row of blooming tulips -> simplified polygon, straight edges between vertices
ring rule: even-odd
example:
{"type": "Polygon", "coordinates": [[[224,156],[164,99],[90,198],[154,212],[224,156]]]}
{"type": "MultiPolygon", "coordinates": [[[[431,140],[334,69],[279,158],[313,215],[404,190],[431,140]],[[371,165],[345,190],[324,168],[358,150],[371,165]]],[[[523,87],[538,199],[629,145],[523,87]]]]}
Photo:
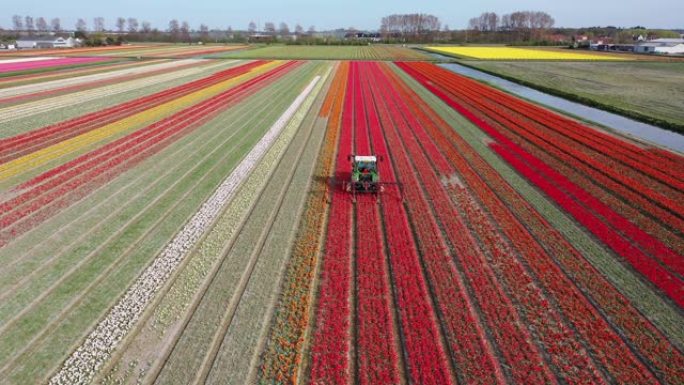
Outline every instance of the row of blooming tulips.
{"type": "MultiPolygon", "coordinates": [[[[548,139],[550,133],[569,125],[568,119],[547,113],[538,107],[528,114],[512,114],[513,106],[525,103],[510,96],[491,90],[465,78],[452,76],[450,72],[444,70],[434,73],[435,79],[461,93],[472,97],[458,99],[465,105],[475,104],[483,112],[482,119],[499,125],[502,133],[531,152],[538,153],[536,147],[581,171],[637,206],[645,213],[653,216],[662,221],[664,226],[670,227],[680,233],[684,231],[684,224],[681,212],[681,192],[677,193],[670,188],[664,190],[658,181],[646,179],[647,175],[634,172],[632,165],[623,165],[610,159],[610,168],[605,163],[607,157],[581,145],[569,145],[559,142],[554,138],[548,139]],[[529,122],[542,119],[548,120],[547,125],[543,126],[534,123],[530,126],[529,122]],[[528,141],[535,146],[527,145],[524,141],[528,141]]],[[[640,156],[635,158],[639,163],[648,164],[653,168],[679,170],[675,163],[662,158],[652,159],[649,151],[641,151],[640,156]]],[[[606,151],[610,152],[614,149],[629,149],[634,153],[638,153],[630,143],[613,138],[606,143],[606,151]]],[[[584,132],[593,130],[576,122],[572,122],[572,132],[584,132]]],[[[669,171],[675,178],[682,171],[669,171]]],[[[585,134],[584,140],[589,140],[585,134]]]]}
{"type": "MultiPolygon", "coordinates": [[[[555,183],[548,188],[558,191],[554,195],[574,208],[570,212],[591,231],[643,274],[677,303],[684,301],[681,279],[674,274],[680,274],[682,257],[660,241],[630,223],[623,217],[578,186],[540,161],[536,166],[547,181],[555,183]],[[635,247],[631,242],[635,242],[640,248],[635,247]],[[660,266],[660,261],[666,266],[660,266]]],[[[455,77],[441,83],[452,88],[454,92],[458,91],[458,99],[467,97],[464,109],[482,114],[483,119],[493,119],[498,123],[497,128],[478,118],[487,133],[503,144],[525,157],[527,162],[538,159],[515,143],[505,133],[511,131],[533,142],[535,133],[533,126],[527,125],[525,121],[514,116],[498,115],[493,108],[485,109],[485,102],[479,101],[478,94],[464,91],[452,84],[460,82],[462,77],[455,77]]],[[[552,150],[551,143],[542,148],[552,150]]],[[[668,200],[664,196],[659,196],[661,202],[668,200]]],[[[466,79],[462,82],[471,82],[466,79]]]]}
{"type": "Polygon", "coordinates": [[[237,67],[218,72],[207,77],[127,102],[69,120],[64,121],[22,134],[0,140],[0,164],[11,160],[89,131],[159,105],[217,83],[244,74],[266,62],[252,62],[237,67]]]}
{"type": "MultiPolygon", "coordinates": [[[[381,206],[395,296],[395,304],[404,347],[408,377],[412,382],[428,384],[444,384],[453,383],[447,351],[442,342],[441,332],[431,296],[428,283],[423,274],[419,274],[422,270],[418,247],[418,240],[414,238],[411,227],[416,225],[399,198],[400,192],[396,186],[390,186],[381,198],[381,206]]],[[[367,115],[371,146],[373,153],[388,157],[386,161],[381,161],[378,167],[384,181],[396,183],[399,170],[394,167],[390,160],[393,155],[389,148],[393,144],[385,139],[389,127],[380,124],[380,115],[383,110],[382,103],[385,99],[377,94],[380,85],[373,77],[375,63],[357,63],[362,93],[354,106],[363,109],[367,115]]],[[[363,140],[360,144],[357,134],[355,143],[363,145],[363,140]]]]}
{"type": "MultiPolygon", "coordinates": [[[[558,114],[547,114],[542,107],[529,103],[498,90],[491,88],[466,87],[472,90],[476,90],[489,99],[505,101],[505,108],[523,115],[531,120],[542,124],[549,134],[553,135],[555,140],[563,140],[585,149],[612,162],[622,163],[629,169],[638,170],[645,175],[655,179],[679,188],[684,184],[681,179],[684,175],[684,171],[674,166],[683,164],[681,159],[673,158],[674,154],[669,152],[670,156],[664,156],[662,152],[649,151],[629,142],[603,132],[598,132],[576,121],[558,114]]],[[[461,84],[475,86],[474,83],[461,84]]]]}
{"type": "MultiPolygon", "coordinates": [[[[548,176],[554,183],[574,196],[578,201],[594,210],[605,219],[608,223],[634,241],[664,263],[669,269],[678,274],[684,273],[684,258],[655,238],[631,222],[598,199],[544,163],[542,172],[548,176]]],[[[523,130],[519,127],[525,127],[525,122],[514,117],[507,118],[499,113],[492,107],[487,108],[487,105],[477,104],[477,106],[482,108],[487,114],[488,119],[493,119],[502,126],[509,127],[512,131],[517,132],[526,138],[528,134],[533,135],[530,128],[523,130]]],[[[548,143],[542,142],[541,147],[555,153],[562,151],[562,147],[552,142],[548,143]]],[[[476,94],[462,93],[475,98],[476,94]]],[[[538,143],[532,136],[531,141],[538,143]]],[[[578,152],[571,149],[567,151],[578,152]]],[[[489,102],[490,106],[495,103],[489,102]]]]}
{"type": "MultiPolygon", "coordinates": [[[[381,212],[375,203],[376,198],[369,195],[362,195],[357,198],[355,210],[355,250],[354,255],[355,275],[356,331],[356,347],[358,382],[364,384],[374,384],[378,383],[393,384],[399,383],[397,341],[394,331],[391,306],[391,287],[389,287],[389,272],[383,239],[381,212]]],[[[360,154],[372,154],[370,132],[370,127],[377,119],[375,112],[370,106],[371,102],[364,69],[359,63],[353,63],[354,89],[354,123],[353,128],[355,143],[354,152],[360,154]]],[[[344,106],[350,110],[353,106],[344,106]]]]}
{"type": "Polygon", "coordinates": [[[21,194],[0,204],[4,209],[0,218],[1,238],[4,242],[27,231],[64,208],[141,161],[156,153],[209,120],[225,109],[238,102],[258,88],[276,79],[299,64],[299,62],[289,62],[255,78],[171,116],[130,134],[58,167],[37,176],[19,188],[21,194]]]}
{"type": "MultiPolygon", "coordinates": [[[[198,211],[142,274],[66,362],[59,372],[50,380],[50,384],[62,384],[89,383],[96,371],[110,356],[118,344],[140,317],[148,304],[152,301],[155,295],[165,284],[180,263],[211,228],[224,207],[230,202],[241,184],[250,174],[285,129],[289,129],[288,140],[295,136],[296,130],[313,100],[309,98],[307,106],[300,109],[321,79],[317,75],[282,114],[233,171],[204,203],[198,211]]],[[[287,140],[279,147],[279,151],[285,151],[287,140]]],[[[301,61],[293,64],[300,65],[301,61]]]]}
{"type": "MultiPolygon", "coordinates": [[[[432,137],[446,136],[447,141],[437,141],[444,153],[452,157],[466,183],[498,220],[506,222],[499,224],[515,247],[523,251],[530,267],[568,319],[587,342],[594,346],[593,351],[610,353],[594,353],[611,375],[620,382],[641,383],[654,382],[653,374],[643,368],[617,334],[612,332],[601,316],[584,297],[588,294],[608,314],[620,332],[626,336],[631,345],[636,347],[649,365],[657,369],[654,373],[665,382],[676,383],[681,381],[681,374],[676,368],[682,364],[682,355],[612,286],[556,231],[549,226],[530,205],[503,180],[497,171],[492,168],[458,135],[444,121],[442,131],[432,131],[432,137]],[[512,214],[516,215],[527,223],[527,227],[540,239],[549,239],[545,243],[555,254],[546,255],[524,227],[520,225],[512,214]],[[554,255],[560,266],[553,264],[550,255],[554,255]],[[496,188],[491,194],[485,193],[491,188],[496,188]],[[485,179],[480,180],[478,173],[485,179]]],[[[431,91],[481,127],[487,125],[456,102],[457,95],[436,80],[442,70],[433,66],[427,68],[401,62],[400,67],[431,91]]]]}
{"type": "MultiPolygon", "coordinates": [[[[386,127],[396,126],[396,130],[386,129],[386,135],[393,150],[403,148],[411,162],[397,165],[404,173],[401,180],[412,178],[418,192],[421,184],[425,194],[410,199],[411,204],[416,201],[431,202],[433,207],[421,210],[417,209],[412,217],[420,224],[429,215],[433,215],[444,232],[445,238],[454,250],[454,255],[464,275],[466,284],[471,288],[476,302],[483,316],[482,322],[498,342],[499,347],[506,364],[510,369],[510,375],[517,381],[527,383],[550,383],[553,377],[539,349],[534,343],[529,331],[525,328],[519,314],[486,261],[481,249],[463,221],[455,206],[449,202],[449,198],[440,177],[432,171],[432,164],[441,164],[446,168],[445,161],[439,153],[421,150],[419,143],[426,143],[421,140],[416,141],[413,136],[420,126],[413,117],[406,104],[397,99],[396,103],[388,105],[389,116],[394,117],[393,121],[387,122],[386,127]]],[[[387,96],[396,93],[396,87],[387,83],[387,96]]],[[[378,83],[386,84],[389,80],[380,78],[378,83]]],[[[392,154],[392,158],[397,160],[402,157],[392,154]]],[[[409,192],[415,188],[406,188],[409,192]]]]}
{"type": "MultiPolygon", "coordinates": [[[[433,146],[431,140],[440,146],[430,151],[430,159],[438,159],[440,150],[450,157],[456,169],[448,167],[439,172],[445,175],[450,175],[457,171],[467,185],[473,185],[474,194],[482,201],[500,223],[503,233],[497,230],[463,187],[452,185],[452,195],[466,214],[471,223],[471,228],[480,238],[493,259],[493,263],[506,286],[510,288],[510,295],[527,315],[526,322],[534,325],[543,346],[549,353],[551,360],[560,376],[571,382],[599,383],[604,382],[596,368],[589,360],[589,354],[582,348],[577,335],[563,319],[563,314],[554,308],[553,301],[563,301],[562,310],[569,304],[574,310],[571,320],[584,327],[576,329],[582,336],[599,343],[601,348],[615,351],[620,345],[606,346],[605,340],[619,341],[619,337],[616,333],[603,335],[600,339],[592,340],[594,327],[599,326],[589,324],[600,317],[587,301],[582,301],[577,292],[568,291],[573,283],[567,282],[558,286],[558,280],[565,278],[551,262],[551,258],[546,253],[532,238],[527,231],[485,185],[484,186],[465,160],[461,158],[456,150],[450,147],[448,141],[427,116],[423,116],[415,131],[421,133],[421,126],[429,129],[431,136],[421,136],[419,142],[424,144],[427,149],[433,146]],[[525,254],[527,265],[534,270],[534,276],[527,272],[523,264],[516,260],[513,246],[525,254]],[[534,277],[538,277],[543,285],[551,285],[550,292],[547,296],[536,283],[534,277]],[[507,246],[502,234],[507,235],[512,242],[511,249],[507,246]],[[582,309],[583,313],[578,313],[576,309],[582,309]]],[[[437,168],[445,162],[434,162],[437,168]]],[[[443,129],[450,130],[444,122],[443,129]]],[[[628,351],[626,346],[620,348],[624,351],[628,351]]],[[[626,360],[622,356],[618,363],[626,360]]]]}

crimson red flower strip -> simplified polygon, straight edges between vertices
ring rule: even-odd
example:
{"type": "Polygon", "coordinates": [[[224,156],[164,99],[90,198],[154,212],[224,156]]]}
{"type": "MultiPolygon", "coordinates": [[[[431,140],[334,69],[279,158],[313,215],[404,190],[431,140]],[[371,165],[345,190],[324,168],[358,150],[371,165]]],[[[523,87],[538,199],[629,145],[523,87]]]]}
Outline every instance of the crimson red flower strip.
{"type": "MultiPolygon", "coordinates": [[[[514,257],[514,253],[504,240],[499,231],[490,222],[469,193],[462,187],[457,187],[452,183],[447,183],[447,189],[454,191],[460,210],[465,210],[464,218],[468,218],[474,231],[480,238],[493,259],[489,264],[498,271],[497,275],[503,278],[509,288],[510,296],[515,299],[526,315],[526,323],[534,326],[559,373],[568,383],[603,383],[604,381],[589,358],[587,352],[579,342],[578,336],[570,329],[519,261],[514,257]]],[[[472,178],[472,173],[464,159],[453,155],[443,135],[434,135],[438,131],[434,124],[418,105],[408,89],[399,89],[406,103],[404,114],[412,129],[403,131],[404,140],[409,146],[418,147],[410,143],[422,143],[425,155],[443,177],[454,176],[472,178]],[[458,165],[459,170],[454,169],[442,154],[449,155],[458,165]],[[466,169],[469,173],[461,175],[461,169],[466,169]],[[426,130],[431,132],[433,136],[428,136],[426,130]]],[[[518,221],[509,222],[503,217],[502,229],[523,228],[518,221]]],[[[491,199],[492,191],[478,189],[479,193],[491,199]]],[[[416,148],[412,159],[418,159],[421,155],[420,149],[416,148]]],[[[526,254],[532,252],[526,246],[519,251],[526,254]]],[[[392,77],[396,76],[388,69],[384,72],[392,77]]],[[[547,255],[538,256],[549,261],[547,255]]],[[[394,78],[396,84],[400,88],[399,80],[394,78]]],[[[627,347],[623,346],[624,351],[629,351],[627,347]]],[[[429,107],[422,105],[429,111],[429,107]]]]}
{"type": "MultiPolygon", "coordinates": [[[[431,131],[433,138],[442,135],[448,138],[450,145],[443,150],[450,157],[474,192],[482,199],[489,197],[493,198],[485,201],[487,207],[493,210],[497,217],[509,216],[514,223],[519,216],[534,237],[542,240],[566,275],[560,270],[556,271],[550,257],[530,260],[548,263],[537,270],[539,279],[547,279],[549,288],[567,290],[575,286],[580,290],[574,295],[567,295],[568,298],[587,296],[593,299],[610,320],[630,342],[657,370],[658,375],[668,383],[679,383],[684,381],[683,374],[680,369],[684,366],[684,358],[665,336],[661,333],[599,272],[515,190],[447,123],[436,114],[431,112],[428,120],[433,120],[438,123],[439,131],[431,131]],[[492,194],[482,194],[491,188],[492,194]]],[[[436,95],[453,107],[450,98],[436,87],[436,83],[421,75],[413,69],[415,64],[397,63],[403,69],[436,95]]],[[[565,307],[571,303],[560,299],[557,304],[563,308],[567,317],[576,317],[575,323],[582,325],[586,317],[574,307],[565,307]]],[[[536,241],[526,235],[526,230],[519,234],[509,234],[509,239],[514,242],[529,241],[530,250],[535,250],[536,241]]],[[[601,326],[588,325],[584,328],[589,332],[587,339],[596,338],[597,343],[601,344],[601,335],[593,331],[606,329],[601,326]]],[[[600,355],[605,358],[616,357],[611,349],[609,353],[600,355]]],[[[415,98],[426,110],[430,110],[421,98],[415,98]]],[[[513,229],[512,227],[502,226],[505,231],[513,229]]],[[[516,247],[527,248],[524,243],[516,247]]],[[[447,145],[447,142],[439,141],[437,143],[447,145]]],[[[438,67],[428,66],[429,70],[438,67]]],[[[598,354],[605,350],[597,349],[598,354]]],[[[426,125],[429,131],[432,125],[426,125]]]]}
{"type": "MultiPolygon", "coordinates": [[[[642,247],[664,263],[669,269],[680,275],[684,275],[684,256],[680,255],[664,245],[661,241],[650,235],[619,214],[599,200],[544,163],[539,161],[540,167],[539,172],[545,175],[557,185],[584,205],[603,217],[609,224],[642,247]]],[[[490,117],[500,123],[502,128],[507,127],[514,130],[517,126],[522,128],[525,123],[512,117],[499,116],[493,108],[484,106],[482,111],[490,117]]],[[[505,140],[498,132],[488,132],[499,141],[505,140]]],[[[524,160],[532,161],[531,155],[527,155],[524,160]]],[[[473,98],[478,96],[475,94],[465,94],[473,98]]]]}
{"type": "MultiPolygon", "coordinates": [[[[409,372],[410,382],[425,384],[448,384],[452,383],[447,356],[442,346],[439,328],[430,297],[428,286],[423,275],[415,241],[410,227],[407,213],[398,197],[397,187],[391,187],[382,197],[382,210],[396,296],[397,308],[404,338],[404,347],[409,372]]],[[[376,107],[369,97],[367,101],[370,135],[374,153],[383,156],[389,153],[383,135],[383,129],[378,122],[376,107]]],[[[364,62],[358,64],[363,79],[361,83],[367,93],[376,86],[369,77],[376,70],[373,63],[364,62]]],[[[389,162],[379,162],[379,171],[385,181],[396,181],[394,171],[389,162]]],[[[375,103],[379,103],[376,96],[375,103]]]]}
{"type": "MultiPolygon", "coordinates": [[[[386,267],[381,221],[374,196],[368,195],[357,196],[355,229],[356,239],[355,259],[356,273],[356,302],[357,306],[356,323],[357,364],[358,382],[362,384],[399,384],[398,354],[395,350],[396,344],[390,306],[391,301],[387,278],[389,274],[386,267]]],[[[369,103],[366,87],[356,86],[355,91],[354,122],[355,154],[372,154],[369,138],[368,117],[373,112],[365,110],[369,103]]],[[[359,70],[353,72],[359,86],[359,70]]]]}
{"type": "MultiPolygon", "coordinates": [[[[554,133],[561,137],[572,139],[575,146],[579,144],[595,151],[599,154],[608,155],[611,160],[618,160],[629,167],[641,170],[645,174],[658,179],[662,177],[661,181],[674,181],[671,177],[682,178],[684,172],[677,167],[663,167],[663,161],[673,164],[667,160],[626,141],[618,139],[610,135],[588,127],[570,119],[490,87],[481,87],[480,84],[470,79],[459,79],[466,85],[471,86],[484,96],[532,120],[542,124],[549,133],[554,133]]],[[[681,181],[674,180],[681,190],[682,185],[681,181]]]]}
{"type": "Polygon", "coordinates": [[[246,73],[265,62],[251,62],[244,65],[218,72],[207,77],[200,79],[150,95],[130,101],[105,109],[8,138],[0,139],[0,164],[21,156],[75,136],[93,129],[159,105],[171,100],[217,83],[246,73]]]}
{"type": "MultiPolygon", "coordinates": [[[[570,146],[563,146],[559,143],[550,143],[544,138],[544,134],[538,130],[527,129],[527,124],[521,123],[524,130],[520,130],[518,126],[506,127],[511,130],[516,130],[515,133],[561,158],[578,168],[598,170],[602,174],[625,186],[637,194],[641,194],[656,205],[660,205],[665,209],[671,211],[670,215],[675,214],[679,216],[679,223],[684,217],[684,205],[677,201],[669,198],[656,191],[649,185],[622,174],[626,171],[619,172],[603,163],[595,161],[586,154],[570,146]]],[[[470,93],[471,97],[463,99],[461,94],[469,92],[458,83],[463,79],[452,72],[437,67],[433,76],[439,83],[441,87],[447,87],[453,89],[451,96],[461,101],[461,105],[481,102],[479,95],[470,93]]],[[[677,231],[684,232],[684,227],[678,227],[677,231]]],[[[508,130],[503,130],[502,133],[509,135],[508,130]]],[[[508,114],[507,119],[516,119],[508,114]]],[[[487,114],[496,112],[489,109],[487,114]]],[[[651,210],[645,209],[646,213],[651,210]]]]}
{"type": "MultiPolygon", "coordinates": [[[[580,223],[584,224],[588,229],[625,259],[677,303],[684,302],[684,290],[680,279],[674,276],[655,261],[620,236],[612,229],[592,215],[561,191],[549,184],[550,191],[554,191],[562,201],[574,208],[570,211],[580,223]]],[[[488,124],[452,99],[445,95],[449,103],[491,136],[510,148],[514,148],[516,153],[520,154],[524,151],[488,124]]],[[[537,160],[538,165],[542,163],[537,160]]]]}
{"type": "Polygon", "coordinates": [[[647,278],[680,306],[684,306],[684,286],[679,278],[674,276],[652,260],[646,255],[627,241],[590,213],[569,196],[555,186],[536,171],[540,168],[539,162],[532,163],[528,166],[517,157],[513,151],[496,143],[489,145],[504,159],[529,180],[541,189],[559,205],[602,241],[629,262],[633,267],[647,278]]]}
{"type": "MultiPolygon", "coordinates": [[[[554,383],[555,378],[529,332],[524,326],[510,298],[506,295],[488,263],[481,249],[465,225],[460,215],[454,206],[450,204],[450,200],[431,165],[432,162],[439,163],[440,153],[429,153],[430,161],[420,148],[417,141],[413,140],[411,132],[419,127],[408,127],[406,119],[410,119],[410,112],[401,103],[401,99],[394,98],[395,104],[389,104],[391,116],[395,117],[394,126],[398,132],[387,129],[386,134],[392,148],[405,148],[414,164],[416,175],[420,175],[420,182],[427,194],[427,198],[434,207],[434,215],[441,224],[447,237],[455,251],[455,258],[459,260],[465,275],[485,317],[488,328],[496,340],[516,383],[554,383]]],[[[389,86],[387,79],[378,75],[376,83],[389,86]]],[[[409,163],[407,169],[410,173],[412,168],[409,163]]],[[[391,93],[397,92],[389,87],[391,93]]],[[[429,210],[422,215],[430,214],[429,210]]]]}
{"type": "MultiPolygon", "coordinates": [[[[334,188],[331,193],[331,205],[326,237],[315,316],[315,327],[311,339],[311,362],[309,382],[313,384],[340,385],[350,383],[350,301],[352,273],[351,268],[351,258],[352,204],[346,192],[339,188],[334,188]]],[[[354,84],[353,68],[350,68],[347,80],[347,88],[342,115],[342,123],[335,166],[335,175],[340,181],[349,178],[349,164],[346,156],[352,153],[353,97],[354,84]]]]}
{"type": "MultiPolygon", "coordinates": [[[[480,319],[468,294],[463,281],[458,272],[433,215],[429,215],[430,209],[424,197],[420,195],[421,188],[416,178],[409,170],[409,163],[407,155],[392,145],[392,160],[396,165],[397,174],[404,185],[407,205],[419,243],[418,243],[427,276],[435,294],[435,301],[447,343],[456,367],[456,375],[466,383],[479,384],[505,383],[504,376],[493,349],[482,327],[483,323],[480,319]]],[[[389,130],[393,123],[389,111],[380,101],[389,99],[385,88],[373,88],[380,120],[372,119],[370,124],[381,125],[389,130]]],[[[390,189],[385,195],[392,199],[398,199],[391,194],[398,194],[398,189],[390,189]]]]}

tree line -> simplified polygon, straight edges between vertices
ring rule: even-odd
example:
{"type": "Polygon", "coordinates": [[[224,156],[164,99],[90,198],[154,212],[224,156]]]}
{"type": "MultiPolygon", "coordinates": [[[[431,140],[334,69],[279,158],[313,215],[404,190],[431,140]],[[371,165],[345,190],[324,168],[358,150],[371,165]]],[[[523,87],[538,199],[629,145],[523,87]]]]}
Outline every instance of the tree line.
{"type": "Polygon", "coordinates": [[[544,39],[545,35],[555,24],[555,20],[552,16],[545,12],[539,11],[518,11],[500,16],[494,12],[484,12],[479,16],[470,19],[468,25],[468,31],[472,40],[485,40],[492,43],[505,43],[513,41],[527,42],[532,40],[536,41],[540,41],[544,39]]]}
{"type": "Polygon", "coordinates": [[[394,14],[381,18],[380,32],[384,40],[388,41],[392,40],[407,41],[432,41],[436,33],[440,31],[441,23],[438,17],[433,15],[420,13],[412,14],[394,14]]]}
{"type": "Polygon", "coordinates": [[[50,18],[14,15],[12,19],[12,30],[6,31],[0,28],[0,40],[11,40],[23,35],[29,35],[72,31],[87,44],[95,45],[106,44],[119,44],[126,41],[147,41],[179,43],[208,42],[237,43],[256,42],[298,44],[367,44],[371,42],[396,43],[471,43],[555,45],[566,44],[577,46],[575,36],[608,38],[617,43],[629,42],[641,36],[647,39],[659,37],[679,37],[674,32],[659,30],[645,30],[642,26],[628,29],[613,27],[567,28],[554,28],[555,20],[549,13],[538,11],[519,11],[501,15],[494,12],[486,12],[469,20],[468,27],[462,30],[450,30],[447,25],[443,25],[437,16],[423,13],[393,14],[381,18],[378,32],[363,32],[350,27],[318,34],[313,24],[306,29],[299,23],[292,28],[285,22],[275,23],[270,20],[259,27],[253,20],[243,29],[233,30],[231,26],[223,29],[211,29],[204,23],[194,30],[187,21],[172,19],[164,29],[152,27],[151,22],[133,17],[118,17],[113,20],[113,29],[106,29],[105,17],[93,17],[89,24],[87,19],[79,17],[72,28],[65,27],[59,17],[50,18]]]}

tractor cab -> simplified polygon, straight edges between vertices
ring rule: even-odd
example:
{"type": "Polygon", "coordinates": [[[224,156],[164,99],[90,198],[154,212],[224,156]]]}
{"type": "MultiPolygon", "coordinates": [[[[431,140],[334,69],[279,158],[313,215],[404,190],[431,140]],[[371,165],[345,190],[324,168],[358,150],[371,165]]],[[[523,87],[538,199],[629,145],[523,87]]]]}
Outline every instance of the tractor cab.
{"type": "Polygon", "coordinates": [[[377,156],[362,156],[354,155],[352,159],[352,167],[351,182],[352,188],[358,192],[377,192],[379,188],[378,183],[380,182],[377,164],[377,156]]]}
{"type": "Polygon", "coordinates": [[[403,201],[403,189],[401,183],[395,182],[385,182],[381,181],[378,167],[378,163],[384,160],[382,155],[378,156],[372,155],[353,155],[348,155],[348,160],[351,161],[351,175],[350,179],[341,180],[337,179],[332,180],[334,185],[342,185],[344,190],[352,194],[352,202],[356,202],[356,193],[367,193],[376,195],[378,203],[380,194],[384,192],[386,186],[397,186],[399,198],[403,201]]]}

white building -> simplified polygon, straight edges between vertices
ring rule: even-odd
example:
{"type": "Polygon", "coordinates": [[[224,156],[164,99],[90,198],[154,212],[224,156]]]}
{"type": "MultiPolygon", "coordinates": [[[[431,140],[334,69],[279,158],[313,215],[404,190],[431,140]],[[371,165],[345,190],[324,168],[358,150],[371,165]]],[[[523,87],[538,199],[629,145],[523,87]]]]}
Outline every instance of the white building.
{"type": "Polygon", "coordinates": [[[659,54],[666,55],[684,55],[684,39],[657,39],[637,44],[635,47],[635,53],[659,54]]]}
{"type": "Polygon", "coordinates": [[[28,36],[17,38],[17,48],[21,49],[42,48],[73,48],[76,44],[76,40],[70,36],[48,35],[44,35],[40,36],[28,36]]]}

